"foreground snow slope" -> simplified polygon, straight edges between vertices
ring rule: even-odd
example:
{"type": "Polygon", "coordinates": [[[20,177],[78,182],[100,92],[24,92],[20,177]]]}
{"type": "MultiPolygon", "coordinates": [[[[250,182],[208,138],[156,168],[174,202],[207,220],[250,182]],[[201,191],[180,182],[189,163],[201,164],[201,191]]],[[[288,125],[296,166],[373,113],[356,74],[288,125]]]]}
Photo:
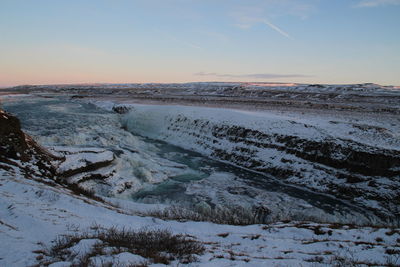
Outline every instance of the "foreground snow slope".
{"type": "MultiPolygon", "coordinates": [[[[400,239],[399,230],[380,228],[356,228],[338,225],[325,225],[310,223],[279,223],[271,225],[234,226],[190,222],[182,223],[126,214],[120,209],[73,194],[67,189],[57,186],[46,185],[40,182],[24,178],[17,168],[8,171],[0,170],[0,195],[2,200],[0,204],[0,260],[1,266],[28,266],[37,263],[44,245],[49,246],[58,235],[78,232],[89,228],[95,224],[107,228],[112,226],[138,229],[144,227],[152,229],[169,229],[174,233],[189,234],[206,244],[206,253],[199,257],[199,261],[192,265],[197,266],[235,266],[239,265],[260,266],[317,266],[335,262],[339,256],[349,260],[369,263],[384,264],[395,260],[396,253],[400,253],[400,239]]],[[[86,247],[77,247],[78,250],[91,249],[86,247]]],[[[130,260],[134,257],[126,257],[130,260]]]]}

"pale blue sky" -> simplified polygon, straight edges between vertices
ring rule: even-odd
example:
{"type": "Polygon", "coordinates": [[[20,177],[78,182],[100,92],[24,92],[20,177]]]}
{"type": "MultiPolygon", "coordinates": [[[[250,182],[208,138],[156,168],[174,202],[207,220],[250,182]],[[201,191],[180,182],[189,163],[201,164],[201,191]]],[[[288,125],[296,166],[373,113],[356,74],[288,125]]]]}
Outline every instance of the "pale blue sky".
{"type": "Polygon", "coordinates": [[[322,83],[349,83],[372,82],[383,84],[400,85],[400,0],[89,0],[0,0],[0,85],[97,82],[176,82],[199,81],[270,81],[322,83]]]}

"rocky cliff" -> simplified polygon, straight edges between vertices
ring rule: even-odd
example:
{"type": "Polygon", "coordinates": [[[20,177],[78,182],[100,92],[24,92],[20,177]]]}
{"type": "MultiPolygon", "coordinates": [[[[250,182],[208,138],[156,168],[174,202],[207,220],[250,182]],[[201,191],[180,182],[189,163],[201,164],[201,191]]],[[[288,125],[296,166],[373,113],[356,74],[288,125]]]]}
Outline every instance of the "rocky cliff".
{"type": "Polygon", "coordinates": [[[13,166],[21,170],[26,177],[37,176],[39,177],[54,178],[56,171],[51,162],[58,159],[58,158],[53,155],[34,141],[31,137],[22,131],[19,119],[12,115],[0,109],[0,168],[8,170],[11,170],[13,166]]]}

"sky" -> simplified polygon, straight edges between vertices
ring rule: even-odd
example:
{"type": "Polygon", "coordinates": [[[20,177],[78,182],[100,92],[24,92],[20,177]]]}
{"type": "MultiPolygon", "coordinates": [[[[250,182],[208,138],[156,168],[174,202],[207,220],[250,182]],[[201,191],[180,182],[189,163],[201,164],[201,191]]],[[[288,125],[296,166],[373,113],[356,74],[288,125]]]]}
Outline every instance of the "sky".
{"type": "Polygon", "coordinates": [[[312,83],[358,83],[371,82],[386,85],[400,85],[400,0],[0,0],[0,87],[27,84],[106,83],[224,81],[285,82],[312,83]]]}

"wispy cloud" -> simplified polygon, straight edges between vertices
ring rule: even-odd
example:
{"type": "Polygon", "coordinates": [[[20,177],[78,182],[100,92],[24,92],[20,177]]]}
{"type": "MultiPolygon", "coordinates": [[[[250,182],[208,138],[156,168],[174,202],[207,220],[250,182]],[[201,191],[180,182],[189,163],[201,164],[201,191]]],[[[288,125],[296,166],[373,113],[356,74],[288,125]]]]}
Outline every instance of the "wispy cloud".
{"type": "Polygon", "coordinates": [[[237,15],[235,19],[239,22],[235,25],[242,29],[248,29],[252,27],[253,25],[261,23],[266,25],[282,35],[287,38],[292,39],[290,35],[279,27],[268,20],[264,18],[255,16],[252,17],[244,15],[237,15]]]}
{"type": "Polygon", "coordinates": [[[242,78],[263,79],[268,79],[287,78],[293,78],[310,77],[309,75],[295,74],[278,74],[266,73],[246,74],[224,74],[212,72],[197,72],[199,73],[194,73],[194,75],[199,76],[204,76],[222,78],[242,78]]]}
{"type": "Polygon", "coordinates": [[[273,24],[267,20],[264,19],[263,22],[264,23],[274,30],[281,34],[282,35],[290,39],[292,39],[289,34],[284,31],[277,26],[273,24]]]}
{"type": "Polygon", "coordinates": [[[274,22],[273,21],[281,20],[285,17],[291,16],[300,19],[305,19],[317,9],[318,0],[254,0],[245,4],[247,5],[242,5],[236,6],[231,10],[230,15],[235,21],[234,25],[241,29],[249,29],[256,25],[262,24],[266,25],[286,38],[293,39],[289,33],[285,31],[274,22]]]}
{"type": "Polygon", "coordinates": [[[400,0],[362,0],[355,6],[358,7],[374,7],[383,6],[396,5],[400,5],[400,0]]]}
{"type": "Polygon", "coordinates": [[[249,1],[244,5],[234,6],[230,13],[231,17],[235,20],[235,25],[240,28],[245,29],[250,28],[255,25],[261,23],[265,23],[265,19],[269,17],[268,22],[284,17],[290,16],[302,19],[306,19],[317,10],[319,0],[252,0],[254,1],[249,1]]]}

